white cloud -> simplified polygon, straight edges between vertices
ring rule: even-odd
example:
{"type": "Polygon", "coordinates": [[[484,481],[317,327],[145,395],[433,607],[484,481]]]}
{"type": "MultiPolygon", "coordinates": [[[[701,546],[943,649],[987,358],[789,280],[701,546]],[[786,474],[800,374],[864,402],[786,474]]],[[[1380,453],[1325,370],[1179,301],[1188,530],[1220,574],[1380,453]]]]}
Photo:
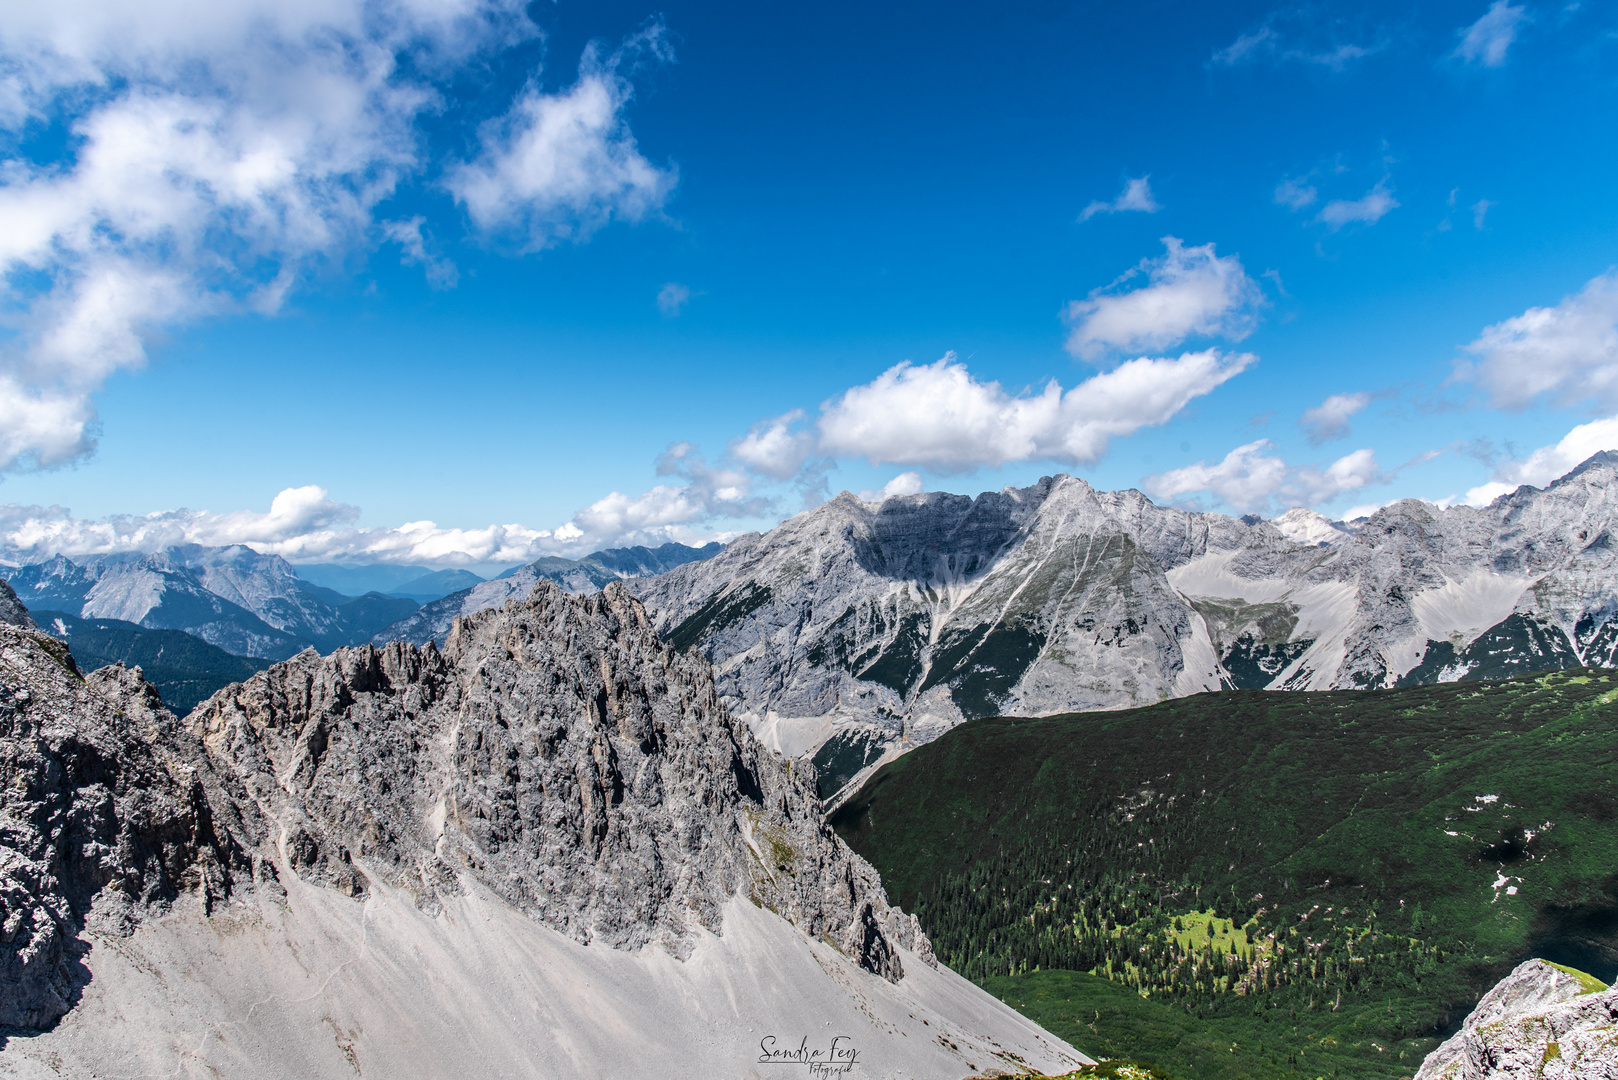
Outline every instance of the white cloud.
{"type": "Polygon", "coordinates": [[[1314,203],[1318,196],[1317,188],[1302,179],[1288,177],[1283,179],[1275,189],[1274,199],[1276,203],[1296,212],[1314,203]]]}
{"type": "Polygon", "coordinates": [[[1354,200],[1335,199],[1323,206],[1315,220],[1326,225],[1334,232],[1350,224],[1372,224],[1400,205],[1388,189],[1386,177],[1362,197],[1354,200]]]}
{"type": "Polygon", "coordinates": [[[1306,10],[1291,13],[1281,12],[1274,13],[1258,28],[1242,33],[1229,46],[1214,53],[1210,62],[1213,67],[1233,67],[1258,61],[1304,63],[1340,72],[1353,62],[1374,54],[1386,46],[1385,39],[1366,45],[1335,40],[1335,28],[1328,28],[1324,34],[1321,27],[1309,25],[1306,10]],[[1274,27],[1279,23],[1287,26],[1285,34],[1274,27]]]}
{"type": "Polygon", "coordinates": [[[1495,0],[1484,15],[1468,27],[1458,32],[1461,39],[1451,56],[1467,62],[1478,63],[1488,67],[1499,67],[1505,62],[1508,50],[1515,40],[1519,28],[1527,19],[1525,6],[1512,6],[1507,0],[1495,0]]]}
{"type": "Polygon", "coordinates": [[[868,384],[852,388],[822,407],[819,450],[827,455],[864,457],[873,464],[921,465],[942,472],[963,471],[1015,461],[1048,460],[1078,464],[1095,462],[1105,454],[1110,439],[1167,422],[1196,397],[1205,395],[1255,362],[1253,354],[1225,355],[1212,349],[1171,358],[1138,358],[1090,378],[1065,392],[1054,379],[1040,392],[1011,396],[996,382],[978,382],[951,353],[931,365],[898,364],[868,384]]]}
{"type": "Polygon", "coordinates": [[[1117,198],[1111,202],[1093,201],[1084,209],[1079,218],[1080,223],[1086,221],[1099,214],[1132,211],[1154,213],[1162,208],[1154,199],[1150,188],[1149,175],[1127,180],[1123,189],[1117,198]]]}
{"type": "Polygon", "coordinates": [[[1306,410],[1298,421],[1312,443],[1317,444],[1347,436],[1350,432],[1349,419],[1372,401],[1372,394],[1360,392],[1335,394],[1330,396],[1319,405],[1306,410]]]}
{"type": "Polygon", "coordinates": [[[1469,505],[1483,506],[1525,484],[1541,488],[1562,476],[1594,454],[1604,451],[1618,451],[1618,417],[1611,417],[1576,426],[1556,444],[1538,449],[1524,459],[1503,462],[1495,468],[1490,482],[1470,489],[1462,500],[1469,505]]]}
{"type": "MultiPolygon", "coordinates": [[[[199,0],[156,0],[147,4],[14,4],[0,7],[0,120],[13,131],[0,165],[0,468],[68,461],[93,447],[93,395],[114,371],[141,366],[150,335],[209,316],[247,311],[273,313],[305,278],[384,238],[400,244],[406,261],[422,263],[436,286],[452,282],[454,264],[431,255],[419,220],[377,222],[373,213],[406,180],[431,179],[439,165],[417,120],[440,109],[442,91],[460,71],[539,34],[517,0],[352,0],[216,3],[199,0]],[[60,123],[71,136],[65,156],[27,157],[15,132],[37,122],[60,123]]],[[[519,219],[531,239],[585,234],[609,214],[642,214],[673,180],[639,160],[620,114],[628,89],[612,67],[588,56],[577,85],[555,96],[526,90],[478,160],[463,170],[475,219],[500,225],[519,219]]]]}
{"type": "Polygon", "coordinates": [[[1497,407],[1520,410],[1541,395],[1550,395],[1565,405],[1591,399],[1608,408],[1618,407],[1618,268],[1592,279],[1583,290],[1550,308],[1534,307],[1517,316],[1485,328],[1479,336],[1464,348],[1476,359],[1457,362],[1457,377],[1479,382],[1497,407]]]}
{"type": "MultiPolygon", "coordinates": [[[[1384,507],[1391,504],[1387,502],[1371,502],[1352,506],[1344,511],[1340,520],[1347,522],[1353,522],[1359,519],[1368,518],[1384,507]]],[[[1434,505],[1447,505],[1441,502],[1434,505]]]]}
{"type": "Polygon", "coordinates": [[[757,424],[745,435],[733,440],[729,447],[731,456],[752,471],[776,480],[785,481],[797,475],[816,448],[814,435],[800,426],[806,414],[800,409],[757,424]]]}
{"type": "Polygon", "coordinates": [[[433,289],[452,289],[458,284],[459,276],[458,269],[452,261],[430,254],[427,249],[422,227],[425,221],[423,216],[418,215],[406,220],[381,222],[382,232],[386,237],[399,245],[402,251],[402,263],[406,265],[419,265],[423,267],[427,281],[433,289]]]}
{"type": "Polygon", "coordinates": [[[1487,213],[1497,203],[1484,199],[1472,204],[1474,225],[1477,230],[1483,230],[1487,213]]]}
{"type": "Polygon", "coordinates": [[[441,528],[429,521],[407,523],[395,528],[356,528],[349,525],[358,515],[356,508],[331,501],[322,487],[286,488],[274,498],[268,513],[173,510],[140,515],[120,515],[98,520],[75,519],[64,507],[0,506],[0,549],[13,559],[62,554],[69,557],[120,552],[149,552],[173,545],[190,543],[212,546],[246,544],[262,552],[280,554],[295,561],[335,560],[408,564],[426,563],[458,565],[528,561],[551,550],[550,532],[517,525],[492,525],[482,529],[441,528]]]}
{"type": "Polygon", "coordinates": [[[656,301],[659,311],[666,317],[677,317],[691,297],[691,290],[685,285],[675,282],[664,283],[657,295],[656,301]]]}
{"type": "Polygon", "coordinates": [[[902,473],[896,476],[880,489],[862,489],[859,493],[859,497],[862,501],[880,503],[891,497],[914,495],[924,490],[923,479],[918,472],[911,471],[902,473]]]}
{"type": "Polygon", "coordinates": [[[626,49],[603,61],[591,47],[581,63],[578,82],[563,94],[545,94],[534,84],[524,90],[506,115],[485,125],[482,150],[478,158],[450,171],[445,184],[482,230],[519,235],[528,250],[537,250],[562,240],[583,238],[615,217],[635,221],[660,208],[677,179],[672,170],[660,170],[642,156],[622,114],[633,88],[618,70],[643,49],[661,57],[667,46],[660,25],[634,38],[626,49]]]}
{"type": "Polygon", "coordinates": [[[1206,491],[1236,512],[1266,512],[1278,502],[1287,506],[1314,506],[1382,479],[1372,449],[1361,449],[1340,458],[1323,470],[1315,466],[1291,467],[1280,457],[1268,452],[1274,448],[1270,440],[1259,440],[1233,449],[1222,461],[1210,465],[1204,461],[1149,477],[1143,482],[1147,493],[1168,500],[1206,491]]]}
{"type": "Polygon", "coordinates": [[[1251,333],[1256,324],[1255,309],[1264,302],[1261,290],[1243,268],[1237,256],[1218,257],[1212,243],[1186,249],[1177,237],[1163,237],[1166,253],[1161,259],[1144,260],[1105,289],[1094,290],[1086,300],[1069,302],[1064,316],[1074,326],[1065,347],[1074,355],[1092,359],[1110,350],[1128,351],[1168,349],[1192,335],[1219,336],[1239,341],[1251,333]],[[1144,274],[1149,284],[1126,291],[1112,291],[1144,274]]]}
{"type": "Polygon", "coordinates": [[[772,506],[771,501],[756,494],[751,480],[743,470],[724,465],[711,467],[691,443],[680,443],[669,448],[658,460],[657,473],[679,481],[658,485],[636,497],[615,491],[577,512],[555,535],[567,538],[572,549],[585,551],[603,547],[682,540],[698,535],[693,527],[717,519],[755,518],[772,506]]]}

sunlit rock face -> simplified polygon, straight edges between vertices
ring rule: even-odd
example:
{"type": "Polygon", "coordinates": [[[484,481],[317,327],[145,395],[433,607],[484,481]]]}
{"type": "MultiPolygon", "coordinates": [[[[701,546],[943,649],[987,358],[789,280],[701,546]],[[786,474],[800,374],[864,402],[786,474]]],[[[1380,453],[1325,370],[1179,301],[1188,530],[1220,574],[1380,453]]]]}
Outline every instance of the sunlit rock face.
{"type": "Polygon", "coordinates": [[[938,965],[914,919],[889,904],[876,873],[822,824],[817,795],[800,770],[768,751],[721,704],[706,660],[669,648],[622,585],[579,599],[546,582],[525,601],[456,621],[443,647],[400,644],[303,653],[215,696],[178,721],[138,673],[116,665],[84,676],[60,643],[24,625],[0,624],[0,822],[6,849],[0,868],[0,1022],[16,1033],[0,1048],[0,1071],[10,1075],[149,1073],[244,1077],[510,1075],[621,1075],[635,1060],[672,1077],[752,1063],[767,1030],[797,1041],[807,1014],[859,1034],[876,1075],[953,1075],[1003,1052],[1065,1068],[1083,1057],[938,965]]]}
{"type": "Polygon", "coordinates": [[[1137,492],[1100,492],[1067,475],[973,498],[934,492],[867,503],[847,493],[768,532],[737,538],[718,557],[633,583],[667,641],[712,660],[723,699],[770,745],[791,756],[814,757],[823,770],[822,795],[882,758],[968,718],[1131,706],[1222,687],[1286,689],[1372,688],[1615,662],[1618,601],[1618,467],[1601,453],[1544,490],[1524,487],[1484,508],[1436,506],[1407,499],[1347,525],[1293,510],[1273,522],[1160,507],[1137,492]]]}
{"type": "Polygon", "coordinates": [[[1462,1025],[1462,1030],[1427,1057],[1415,1080],[1502,1080],[1532,1077],[1547,1080],[1611,1080],[1618,1077],[1618,990],[1606,989],[1594,980],[1559,968],[1539,959],[1522,963],[1483,998],[1462,1025]]]}

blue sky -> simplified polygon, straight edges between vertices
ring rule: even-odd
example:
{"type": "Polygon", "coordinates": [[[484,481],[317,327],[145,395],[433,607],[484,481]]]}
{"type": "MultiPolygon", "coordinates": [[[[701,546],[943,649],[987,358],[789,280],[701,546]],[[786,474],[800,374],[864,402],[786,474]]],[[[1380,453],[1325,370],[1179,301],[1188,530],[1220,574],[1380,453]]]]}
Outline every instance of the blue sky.
{"type": "Polygon", "coordinates": [[[1273,514],[1297,502],[1336,516],[1403,497],[1478,501],[1520,482],[1544,483],[1590,450],[1618,445],[1618,215],[1613,194],[1618,12],[1609,4],[1267,5],[1028,3],[968,6],[442,2],[207,5],[170,1],[0,14],[0,230],[7,294],[0,368],[0,530],[13,553],[246,540],[294,558],[490,565],[632,541],[697,540],[767,525],[837,491],[980,491],[1061,471],[1192,507],[1273,514]]]}

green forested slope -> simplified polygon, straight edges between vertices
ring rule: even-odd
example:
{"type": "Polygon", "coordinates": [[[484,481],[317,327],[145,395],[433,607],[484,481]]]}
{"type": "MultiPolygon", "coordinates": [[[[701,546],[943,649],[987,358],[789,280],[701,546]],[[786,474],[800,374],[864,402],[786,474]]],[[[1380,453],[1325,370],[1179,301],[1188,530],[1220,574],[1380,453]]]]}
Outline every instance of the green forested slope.
{"type": "Polygon", "coordinates": [[[65,639],[77,665],[86,672],[120,661],[129,667],[140,666],[146,679],[156,687],[166,707],[183,717],[198,703],[229,684],[244,681],[270,665],[268,660],[233,655],[184,631],[147,628],[134,623],[112,619],[84,619],[60,611],[42,610],[31,613],[42,630],[65,639]]]}
{"type": "Polygon", "coordinates": [[[970,722],[884,767],[832,820],[841,835],[879,868],[893,898],[918,914],[944,961],[1093,1053],[1124,1054],[1155,1062],[1182,1077],[1409,1076],[1435,1042],[1516,959],[1537,954],[1610,978],[1618,968],[1618,680],[1608,671],[1580,670],[1499,682],[1312,694],[1248,691],[1203,695],[1124,712],[970,722]]]}

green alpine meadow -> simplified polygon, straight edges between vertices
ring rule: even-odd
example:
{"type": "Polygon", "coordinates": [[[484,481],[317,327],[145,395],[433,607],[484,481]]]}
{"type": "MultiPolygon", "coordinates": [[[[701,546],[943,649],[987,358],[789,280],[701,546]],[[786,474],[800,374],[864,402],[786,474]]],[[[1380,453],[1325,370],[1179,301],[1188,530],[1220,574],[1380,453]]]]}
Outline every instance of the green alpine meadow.
{"type": "Polygon", "coordinates": [[[1575,669],[1512,679],[1372,691],[1208,693],[1125,711],[973,720],[883,766],[830,819],[839,835],[878,868],[894,900],[917,914],[941,960],[1053,1032],[1101,1058],[1132,1059],[1184,1080],[1408,1077],[1514,963],[1537,955],[1580,973],[1618,968],[1618,676],[1604,669],[1575,669]]]}

